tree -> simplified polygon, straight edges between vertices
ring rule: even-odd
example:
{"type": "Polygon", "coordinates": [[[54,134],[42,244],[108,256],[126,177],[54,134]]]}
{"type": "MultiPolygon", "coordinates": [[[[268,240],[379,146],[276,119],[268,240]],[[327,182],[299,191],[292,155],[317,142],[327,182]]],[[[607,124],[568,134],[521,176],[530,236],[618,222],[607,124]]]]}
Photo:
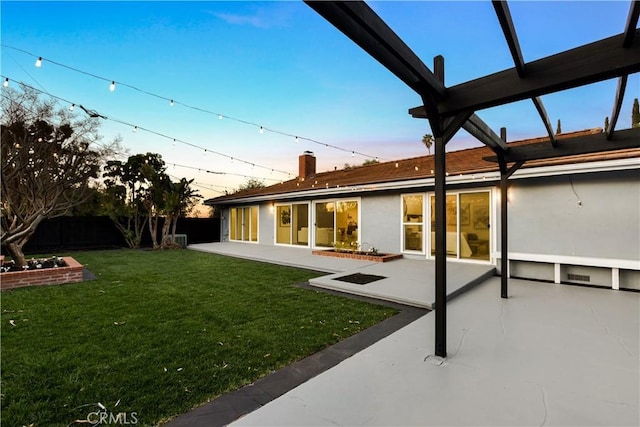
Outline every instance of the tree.
{"type": "Polygon", "coordinates": [[[155,246],[158,246],[155,236],[157,235],[157,221],[149,223],[150,219],[155,219],[156,205],[162,203],[162,192],[157,193],[152,187],[169,178],[164,173],[165,165],[160,155],[155,153],[130,155],[126,162],[116,160],[108,161],[104,169],[103,175],[105,187],[103,206],[105,211],[123,235],[129,247],[134,248],[139,247],[144,229],[148,224],[155,246]]]}
{"type": "Polygon", "coordinates": [[[562,133],[561,124],[561,120],[559,119],[558,118],[557,123],[556,134],[558,134],[562,133]]]}
{"type": "Polygon", "coordinates": [[[428,152],[430,156],[430,148],[432,147],[434,140],[433,136],[430,134],[425,134],[422,139],[422,143],[424,144],[428,151],[428,152]]]}
{"type": "Polygon", "coordinates": [[[163,196],[165,219],[162,230],[161,248],[168,248],[175,244],[175,234],[178,218],[187,214],[191,211],[197,202],[197,199],[203,197],[195,190],[189,187],[193,181],[183,178],[177,182],[169,182],[167,188],[165,188],[163,196]],[[171,233],[168,232],[171,228],[171,233]]]}
{"type": "Polygon", "coordinates": [[[261,181],[255,178],[249,178],[246,182],[240,185],[234,192],[238,192],[253,189],[265,188],[265,184],[261,181]]]}
{"type": "Polygon", "coordinates": [[[379,161],[375,159],[368,159],[364,161],[362,165],[364,166],[369,165],[375,164],[379,164],[379,161]]]}
{"type": "Polygon", "coordinates": [[[0,240],[18,266],[23,267],[26,263],[22,249],[43,220],[64,215],[91,195],[91,185],[98,176],[103,159],[113,152],[112,147],[99,147],[98,122],[95,118],[78,118],[66,109],[56,110],[56,102],[40,100],[37,91],[24,87],[18,90],[4,88],[1,100],[2,120],[0,125],[2,190],[0,212],[0,240]]]}
{"type": "Polygon", "coordinates": [[[638,98],[635,98],[633,103],[632,110],[632,128],[636,128],[640,127],[640,108],[638,98]]]}

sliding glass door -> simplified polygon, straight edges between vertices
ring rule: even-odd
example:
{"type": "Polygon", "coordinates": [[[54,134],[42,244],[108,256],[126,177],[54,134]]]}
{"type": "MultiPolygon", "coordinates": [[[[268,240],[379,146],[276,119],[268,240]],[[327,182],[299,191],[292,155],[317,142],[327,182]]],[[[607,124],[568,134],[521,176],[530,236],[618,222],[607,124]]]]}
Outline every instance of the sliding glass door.
{"type": "Polygon", "coordinates": [[[276,209],[276,243],[280,244],[308,246],[309,242],[309,205],[305,203],[303,204],[296,204],[278,205],[276,209]]]}
{"type": "Polygon", "coordinates": [[[253,207],[231,208],[230,211],[230,225],[229,236],[230,240],[235,241],[258,242],[258,206],[251,206],[253,207]]]}

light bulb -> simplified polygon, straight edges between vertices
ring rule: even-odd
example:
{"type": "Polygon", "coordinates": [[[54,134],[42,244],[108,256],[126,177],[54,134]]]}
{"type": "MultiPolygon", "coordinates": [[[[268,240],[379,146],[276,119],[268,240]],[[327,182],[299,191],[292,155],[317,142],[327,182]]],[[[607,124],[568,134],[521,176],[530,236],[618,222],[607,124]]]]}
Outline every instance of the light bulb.
{"type": "Polygon", "coordinates": [[[71,106],[69,108],[70,111],[74,111],[75,105],[76,104],[71,104],[71,106]]]}
{"type": "Polygon", "coordinates": [[[355,155],[355,152],[352,151],[352,157],[356,156],[355,155]]]}
{"type": "Polygon", "coordinates": [[[136,127],[135,125],[132,130],[135,134],[136,133],[138,129],[137,125],[136,127]]]}
{"type": "Polygon", "coordinates": [[[170,106],[174,106],[174,100],[172,100],[174,99],[170,100],[170,106]]]}
{"type": "Polygon", "coordinates": [[[263,134],[264,133],[264,129],[261,125],[260,127],[260,133],[263,134]]]}
{"type": "Polygon", "coordinates": [[[299,139],[297,135],[295,138],[295,142],[298,143],[299,141],[299,139]]]}
{"type": "Polygon", "coordinates": [[[416,166],[414,167],[415,171],[418,171],[420,169],[418,168],[420,167],[416,166]]]}
{"type": "Polygon", "coordinates": [[[35,63],[35,66],[39,68],[40,67],[42,66],[42,57],[38,57],[38,58],[35,63]]]}
{"type": "Polygon", "coordinates": [[[28,152],[30,155],[34,154],[34,151],[32,147],[30,147],[28,151],[28,152]]]}
{"type": "Polygon", "coordinates": [[[396,168],[400,167],[399,166],[398,162],[396,162],[395,165],[396,168]]]}
{"type": "Polygon", "coordinates": [[[176,146],[176,139],[173,139],[172,145],[175,146],[176,146]]]}
{"type": "Polygon", "coordinates": [[[5,80],[3,84],[4,87],[8,87],[9,85],[9,78],[5,78],[5,80]]]}
{"type": "Polygon", "coordinates": [[[222,120],[223,119],[223,115],[219,114],[221,115],[218,115],[219,120],[222,120]]]}
{"type": "Polygon", "coordinates": [[[111,92],[115,91],[115,81],[112,81],[109,87],[109,89],[111,92]]]}

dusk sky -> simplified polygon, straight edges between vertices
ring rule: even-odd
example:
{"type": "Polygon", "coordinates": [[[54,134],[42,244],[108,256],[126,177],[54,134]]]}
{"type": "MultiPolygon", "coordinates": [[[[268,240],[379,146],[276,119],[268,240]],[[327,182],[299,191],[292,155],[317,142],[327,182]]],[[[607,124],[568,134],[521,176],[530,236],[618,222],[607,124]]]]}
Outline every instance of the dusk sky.
{"type": "MultiPolygon", "coordinates": [[[[113,120],[103,120],[100,128],[106,142],[119,135],[131,153],[160,152],[175,177],[195,178],[204,197],[213,197],[246,181],[249,176],[262,179],[268,185],[297,176],[297,158],[305,149],[315,152],[319,171],[343,167],[345,163],[359,164],[368,159],[359,152],[387,161],[427,154],[420,138],[431,131],[426,120],[412,119],[407,110],[420,104],[419,96],[301,1],[225,2],[61,2],[1,1],[1,74],[16,88],[19,81],[70,102],[90,108],[113,120]],[[44,59],[41,68],[33,65],[39,56],[44,59]],[[110,80],[117,82],[114,92],[109,91],[110,80]],[[197,168],[226,174],[199,172],[197,168]],[[173,167],[173,163],[197,169],[173,167]],[[345,149],[326,148],[325,144],[345,149]]],[[[431,69],[435,55],[444,55],[447,87],[514,66],[491,2],[378,1],[368,3],[431,69]]],[[[630,1],[513,2],[509,4],[526,62],[623,32],[630,1]]],[[[616,88],[616,79],[542,98],[554,128],[559,118],[564,132],[601,127],[612,109],[616,88]]],[[[477,112],[496,131],[507,126],[509,141],[546,134],[531,100],[477,112]]],[[[632,99],[640,96],[640,74],[630,76],[617,129],[630,128],[632,99]]],[[[446,148],[450,151],[481,145],[462,130],[446,148]]],[[[60,107],[68,108],[70,104],[60,101],[60,107]]]]}

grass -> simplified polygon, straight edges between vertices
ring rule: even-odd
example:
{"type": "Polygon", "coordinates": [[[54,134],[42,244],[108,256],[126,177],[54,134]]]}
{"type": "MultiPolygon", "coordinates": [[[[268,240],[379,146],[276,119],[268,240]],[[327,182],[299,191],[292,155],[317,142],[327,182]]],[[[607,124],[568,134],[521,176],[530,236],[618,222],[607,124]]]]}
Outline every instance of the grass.
{"type": "Polygon", "coordinates": [[[137,425],[156,425],[226,392],[236,389],[395,314],[391,309],[295,287],[320,273],[184,250],[160,251],[117,250],[70,254],[97,276],[97,280],[78,284],[22,289],[2,293],[1,337],[2,425],[65,426],[95,410],[97,401],[113,412],[136,412],[137,425]]]}

